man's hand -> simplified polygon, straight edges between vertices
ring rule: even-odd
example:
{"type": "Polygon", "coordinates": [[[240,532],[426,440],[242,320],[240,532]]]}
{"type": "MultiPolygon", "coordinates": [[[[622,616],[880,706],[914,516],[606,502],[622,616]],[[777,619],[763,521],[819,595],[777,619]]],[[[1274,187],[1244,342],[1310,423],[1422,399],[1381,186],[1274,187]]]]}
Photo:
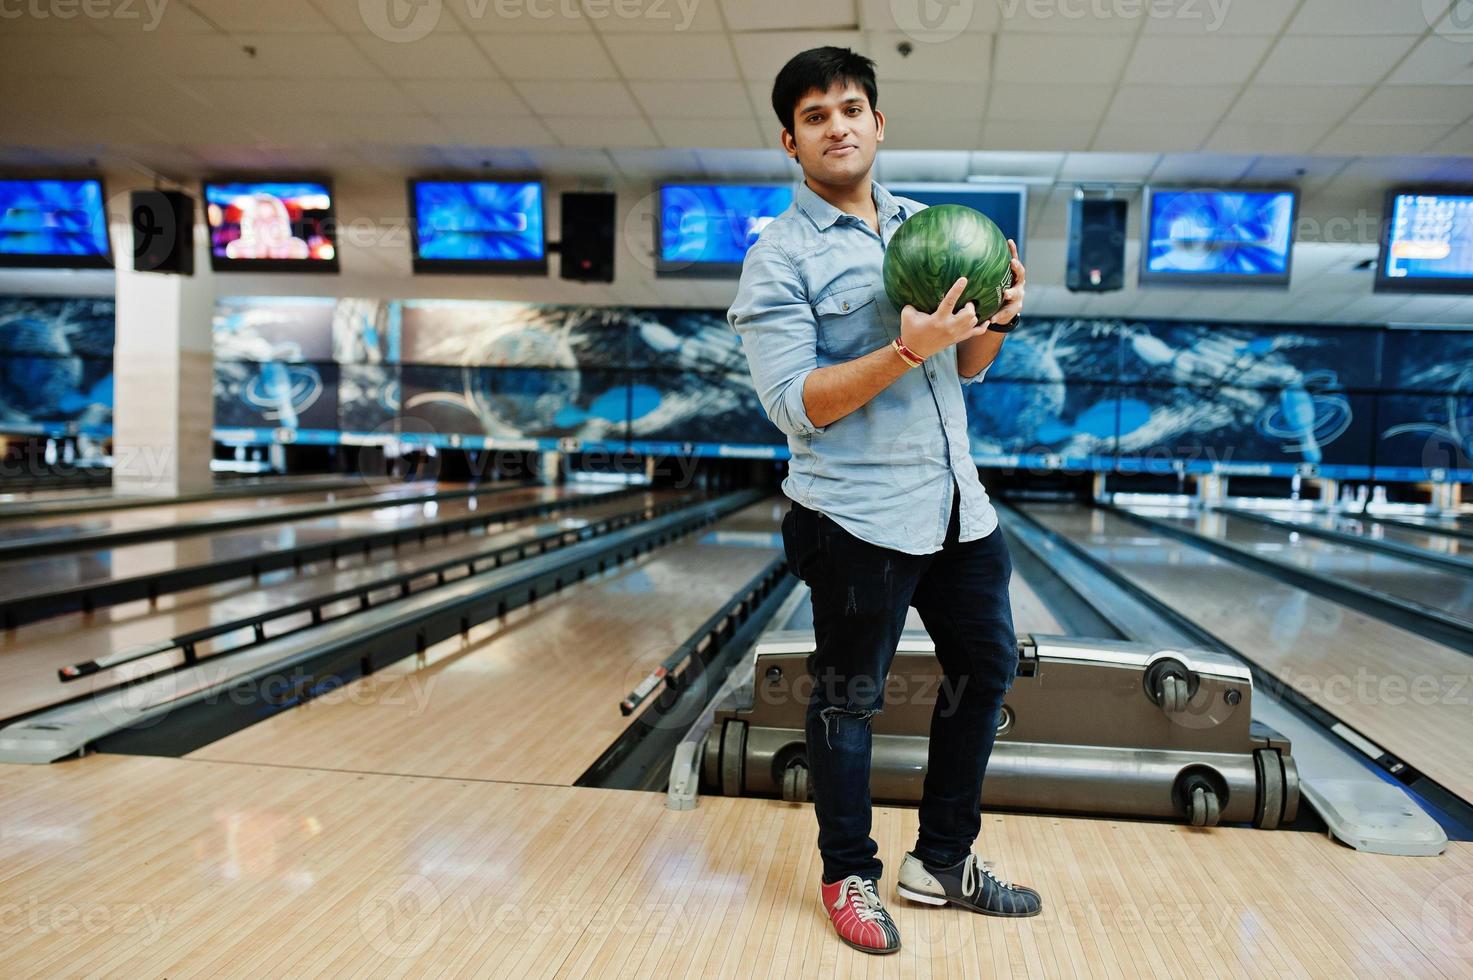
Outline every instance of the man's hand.
{"type": "Polygon", "coordinates": [[[961,276],[953,285],[944,297],[935,313],[925,314],[907,304],[901,312],[901,339],[904,345],[920,357],[928,357],[948,347],[986,332],[986,326],[980,326],[973,303],[969,302],[958,311],[953,308],[966,287],[967,279],[961,276]]]}
{"type": "Polygon", "coordinates": [[[1011,254],[1012,286],[1002,292],[1003,304],[990,318],[990,322],[1003,326],[1009,324],[1021,314],[1025,293],[1026,271],[1019,258],[1016,243],[1010,238],[1008,244],[1011,254]]]}

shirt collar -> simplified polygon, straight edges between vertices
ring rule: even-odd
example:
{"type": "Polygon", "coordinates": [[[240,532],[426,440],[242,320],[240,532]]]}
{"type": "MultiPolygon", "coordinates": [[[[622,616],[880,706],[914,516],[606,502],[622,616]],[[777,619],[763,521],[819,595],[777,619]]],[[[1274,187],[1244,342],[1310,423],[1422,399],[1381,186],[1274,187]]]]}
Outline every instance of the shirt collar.
{"type": "MultiPolygon", "coordinates": [[[[830,227],[845,213],[820,197],[801,178],[796,185],[794,200],[799,209],[822,231],[830,227]]],[[[890,193],[876,181],[872,181],[872,196],[876,206],[879,219],[882,226],[896,215],[905,218],[904,210],[890,193]]]]}

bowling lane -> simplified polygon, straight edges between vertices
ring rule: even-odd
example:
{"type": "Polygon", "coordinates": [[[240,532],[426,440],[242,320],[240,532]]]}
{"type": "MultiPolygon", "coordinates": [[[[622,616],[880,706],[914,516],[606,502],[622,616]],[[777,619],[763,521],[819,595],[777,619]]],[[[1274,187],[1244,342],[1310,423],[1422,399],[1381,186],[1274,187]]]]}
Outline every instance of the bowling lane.
{"type": "Polygon", "coordinates": [[[1315,537],[1296,534],[1292,529],[1281,529],[1244,519],[1225,511],[1202,512],[1183,508],[1156,508],[1134,507],[1132,511],[1247,549],[1259,557],[1329,576],[1337,580],[1426,606],[1464,620],[1473,626],[1473,577],[1465,577],[1441,568],[1315,537]]]}
{"type": "Polygon", "coordinates": [[[229,500],[257,494],[276,495],[301,492],[324,492],[361,486],[364,482],[360,477],[341,474],[319,474],[225,479],[218,477],[213,489],[204,493],[158,498],[113,493],[107,486],[53,490],[17,490],[0,493],[0,520],[22,519],[50,514],[192,502],[196,500],[229,500]]]}
{"type": "Polygon", "coordinates": [[[1372,521],[1363,521],[1351,515],[1296,515],[1293,520],[1344,533],[1360,536],[1373,541],[1381,541],[1422,550],[1433,554],[1462,558],[1473,562],[1473,541],[1438,533],[1434,530],[1421,531],[1372,521]]]}
{"type": "Polygon", "coordinates": [[[1361,613],[1245,569],[1209,553],[1099,510],[1074,505],[1028,504],[1025,512],[1077,543],[1132,582],[1225,641],[1279,680],[1468,801],[1473,798],[1473,658],[1361,613]]]}
{"type": "MultiPolygon", "coordinates": [[[[188,757],[218,761],[265,762],[348,770],[562,784],[571,784],[628,725],[617,703],[748,580],[781,552],[780,523],[785,505],[771,498],[735,513],[710,528],[509,615],[503,621],[474,627],[468,641],[450,640],[400,664],[197,750],[188,757]]],[[[1025,583],[1013,595],[1020,630],[1059,631],[1025,583]]]]}
{"type": "Polygon", "coordinates": [[[469,513],[608,492],[608,488],[533,487],[495,493],[486,498],[474,496],[444,503],[430,502],[365,510],[310,520],[260,526],[222,534],[142,543],[111,548],[0,562],[0,596],[8,599],[48,593],[59,589],[151,575],[175,569],[197,567],[274,551],[314,545],[394,528],[431,527],[440,522],[469,513]]]}
{"type": "Polygon", "coordinates": [[[355,487],[330,490],[311,490],[279,495],[268,494],[258,497],[234,497],[224,500],[203,500],[83,514],[44,516],[5,522],[0,528],[0,546],[14,547],[29,543],[49,542],[88,535],[170,527],[187,522],[255,517],[280,512],[283,520],[289,518],[293,509],[310,508],[335,503],[366,503],[371,500],[382,500],[387,505],[407,497],[420,497],[438,490],[451,492],[466,489],[467,484],[443,484],[438,487],[428,482],[410,484],[372,485],[365,482],[355,487]]]}
{"type": "MultiPolygon", "coordinates": [[[[89,616],[80,613],[57,617],[0,634],[0,719],[25,712],[180,664],[184,657],[178,649],[162,652],[67,683],[57,680],[58,668],[94,660],[101,661],[182,635],[292,605],[308,599],[356,588],[397,575],[529,540],[559,529],[579,528],[604,518],[675,500],[682,494],[663,490],[584,507],[563,518],[528,519],[429,546],[405,545],[392,557],[364,562],[360,556],[304,567],[300,575],[286,569],[264,575],[258,580],[239,579],[163,596],[152,609],[143,601],[108,608],[89,616]]],[[[250,642],[251,630],[247,627],[207,642],[197,650],[202,658],[250,642]]],[[[305,624],[305,613],[269,627],[268,636],[305,624]]],[[[346,612],[356,603],[348,601],[340,612],[346,612]]]]}

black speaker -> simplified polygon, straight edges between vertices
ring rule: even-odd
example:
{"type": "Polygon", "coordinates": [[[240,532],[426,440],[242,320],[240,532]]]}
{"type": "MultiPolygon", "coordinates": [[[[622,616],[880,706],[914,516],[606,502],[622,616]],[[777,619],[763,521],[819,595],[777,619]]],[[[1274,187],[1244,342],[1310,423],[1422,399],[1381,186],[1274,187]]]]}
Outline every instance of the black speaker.
{"type": "Polygon", "coordinates": [[[145,190],[131,192],[131,213],[135,271],[194,275],[193,233],[194,229],[194,201],[189,195],[174,191],[145,190]]]}
{"type": "Polygon", "coordinates": [[[1120,290],[1124,284],[1124,258],[1127,212],[1127,202],[1123,200],[1076,199],[1071,204],[1066,284],[1068,290],[1074,292],[1100,292],[1120,290]]]}
{"type": "Polygon", "coordinates": [[[613,282],[614,274],[615,198],[614,193],[582,192],[566,192],[561,195],[561,278],[589,282],[613,282]]]}

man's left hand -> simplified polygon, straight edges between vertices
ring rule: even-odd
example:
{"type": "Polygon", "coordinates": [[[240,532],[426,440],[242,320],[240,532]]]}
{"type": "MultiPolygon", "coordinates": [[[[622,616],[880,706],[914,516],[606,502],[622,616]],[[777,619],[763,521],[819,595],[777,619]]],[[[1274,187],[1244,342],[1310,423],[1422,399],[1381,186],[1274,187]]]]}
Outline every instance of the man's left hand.
{"type": "Polygon", "coordinates": [[[989,319],[990,323],[1005,326],[1009,324],[1020,315],[1025,297],[1026,273],[1025,268],[1019,259],[1017,247],[1014,240],[1009,239],[1008,244],[1011,255],[1012,286],[1002,292],[1003,304],[989,319]]]}

